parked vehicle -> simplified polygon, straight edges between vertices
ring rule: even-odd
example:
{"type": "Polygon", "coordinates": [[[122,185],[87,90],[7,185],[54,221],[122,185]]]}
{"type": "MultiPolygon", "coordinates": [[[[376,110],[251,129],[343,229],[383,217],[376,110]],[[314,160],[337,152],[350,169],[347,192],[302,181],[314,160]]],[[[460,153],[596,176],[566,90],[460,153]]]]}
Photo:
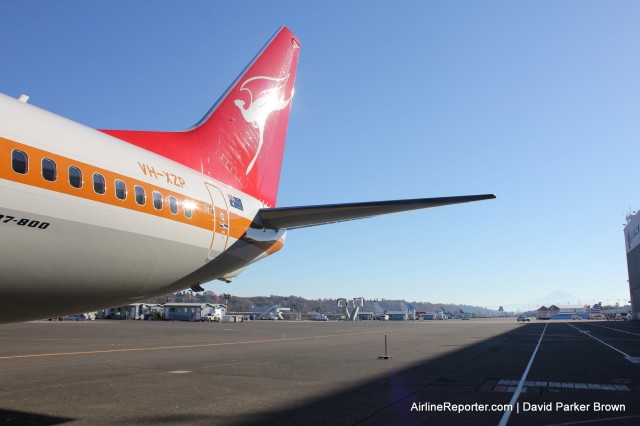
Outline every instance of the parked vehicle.
{"type": "Polygon", "coordinates": [[[531,319],[525,316],[519,316],[517,319],[518,322],[522,321],[523,322],[529,322],[530,320],[531,319]]]}
{"type": "Polygon", "coordinates": [[[65,321],[85,321],[86,319],[86,317],[82,314],[78,314],[74,315],[66,316],[62,319],[65,321]]]}
{"type": "Polygon", "coordinates": [[[219,321],[218,317],[213,313],[208,313],[201,317],[200,320],[202,322],[215,322],[219,321]]]}

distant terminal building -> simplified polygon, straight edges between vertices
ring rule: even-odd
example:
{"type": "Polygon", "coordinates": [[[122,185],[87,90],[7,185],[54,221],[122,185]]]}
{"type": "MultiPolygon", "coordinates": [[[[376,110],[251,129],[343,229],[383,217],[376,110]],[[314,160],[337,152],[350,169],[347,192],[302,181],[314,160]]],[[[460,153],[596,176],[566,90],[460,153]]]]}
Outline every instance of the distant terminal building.
{"type": "Polygon", "coordinates": [[[203,303],[168,303],[163,306],[164,310],[163,315],[164,320],[179,321],[200,321],[208,314],[215,314],[220,318],[226,314],[226,305],[203,303]]]}
{"type": "Polygon", "coordinates": [[[635,213],[627,215],[627,223],[624,229],[625,243],[627,258],[631,306],[632,308],[632,318],[635,320],[640,320],[640,213],[635,213]]]}
{"type": "Polygon", "coordinates": [[[427,320],[433,320],[437,319],[437,314],[435,313],[422,313],[418,314],[418,320],[422,320],[420,321],[427,320]]]}
{"type": "Polygon", "coordinates": [[[325,315],[321,313],[315,312],[310,312],[308,313],[303,315],[303,320],[312,321],[327,321],[328,317],[325,315]]]}
{"type": "Polygon", "coordinates": [[[390,321],[407,321],[408,319],[408,313],[404,311],[385,311],[388,316],[390,321]]]}
{"type": "Polygon", "coordinates": [[[152,319],[159,315],[162,310],[162,305],[156,304],[135,303],[127,305],[105,309],[98,311],[96,317],[102,319],[124,319],[133,320],[152,319]]]}
{"type": "Polygon", "coordinates": [[[589,312],[589,308],[585,305],[559,305],[558,308],[557,319],[570,319],[576,317],[586,318],[589,312]]]}
{"type": "Polygon", "coordinates": [[[550,319],[558,314],[560,310],[560,308],[554,305],[552,305],[548,307],[544,306],[541,306],[537,311],[537,318],[540,319],[550,319]]]}
{"type": "Polygon", "coordinates": [[[372,320],[374,320],[374,313],[372,312],[358,312],[358,313],[357,317],[359,321],[372,320]]]}

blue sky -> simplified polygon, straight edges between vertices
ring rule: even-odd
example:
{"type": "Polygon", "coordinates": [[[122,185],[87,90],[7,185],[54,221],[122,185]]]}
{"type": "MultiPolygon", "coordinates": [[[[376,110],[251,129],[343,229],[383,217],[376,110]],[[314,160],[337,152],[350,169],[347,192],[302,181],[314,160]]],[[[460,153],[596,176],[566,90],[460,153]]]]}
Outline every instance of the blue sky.
{"type": "Polygon", "coordinates": [[[197,122],[281,24],[290,27],[303,44],[278,198],[279,206],[494,193],[498,199],[289,232],[284,250],[249,268],[232,284],[212,283],[206,288],[243,296],[276,294],[309,297],[362,297],[462,303],[491,307],[529,302],[561,289],[583,303],[629,300],[623,230],[626,211],[640,208],[637,159],[640,155],[640,54],[640,3],[628,1],[407,1],[403,2],[327,1],[312,3],[293,1],[18,1],[0,2],[0,54],[3,59],[0,92],[13,96],[28,93],[32,104],[96,128],[180,130],[197,122]]]}

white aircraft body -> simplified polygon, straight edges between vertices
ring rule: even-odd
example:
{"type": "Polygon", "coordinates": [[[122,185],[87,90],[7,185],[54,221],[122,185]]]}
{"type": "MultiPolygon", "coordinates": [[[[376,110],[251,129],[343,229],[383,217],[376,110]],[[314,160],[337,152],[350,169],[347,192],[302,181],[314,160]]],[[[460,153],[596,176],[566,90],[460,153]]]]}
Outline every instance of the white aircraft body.
{"type": "Polygon", "coordinates": [[[286,230],[409,210],[495,198],[487,195],[297,207],[275,208],[276,198],[300,45],[293,34],[285,27],[278,31],[197,126],[182,132],[153,132],[92,129],[13,98],[0,94],[0,322],[11,322],[65,315],[143,301],[149,297],[189,288],[201,290],[201,284],[217,279],[229,281],[250,264],[279,250],[284,244],[286,230]]]}

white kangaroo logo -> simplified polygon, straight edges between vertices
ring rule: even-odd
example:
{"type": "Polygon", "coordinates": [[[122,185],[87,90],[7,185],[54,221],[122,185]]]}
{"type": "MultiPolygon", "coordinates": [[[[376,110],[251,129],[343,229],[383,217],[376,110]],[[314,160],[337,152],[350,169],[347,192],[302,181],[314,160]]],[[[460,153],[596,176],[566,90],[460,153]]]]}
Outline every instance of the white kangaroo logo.
{"type": "Polygon", "coordinates": [[[247,80],[241,85],[240,90],[249,92],[250,102],[247,108],[244,108],[245,104],[243,100],[238,99],[234,101],[235,105],[240,109],[244,119],[258,129],[259,133],[259,142],[255,154],[246,171],[247,176],[255,164],[263,144],[263,137],[266,121],[271,112],[284,109],[291,102],[291,96],[285,100],[283,90],[290,75],[281,78],[275,78],[263,76],[259,76],[253,77],[247,80]],[[257,80],[265,80],[270,82],[273,87],[260,91],[255,98],[251,90],[244,85],[257,80]]]}

